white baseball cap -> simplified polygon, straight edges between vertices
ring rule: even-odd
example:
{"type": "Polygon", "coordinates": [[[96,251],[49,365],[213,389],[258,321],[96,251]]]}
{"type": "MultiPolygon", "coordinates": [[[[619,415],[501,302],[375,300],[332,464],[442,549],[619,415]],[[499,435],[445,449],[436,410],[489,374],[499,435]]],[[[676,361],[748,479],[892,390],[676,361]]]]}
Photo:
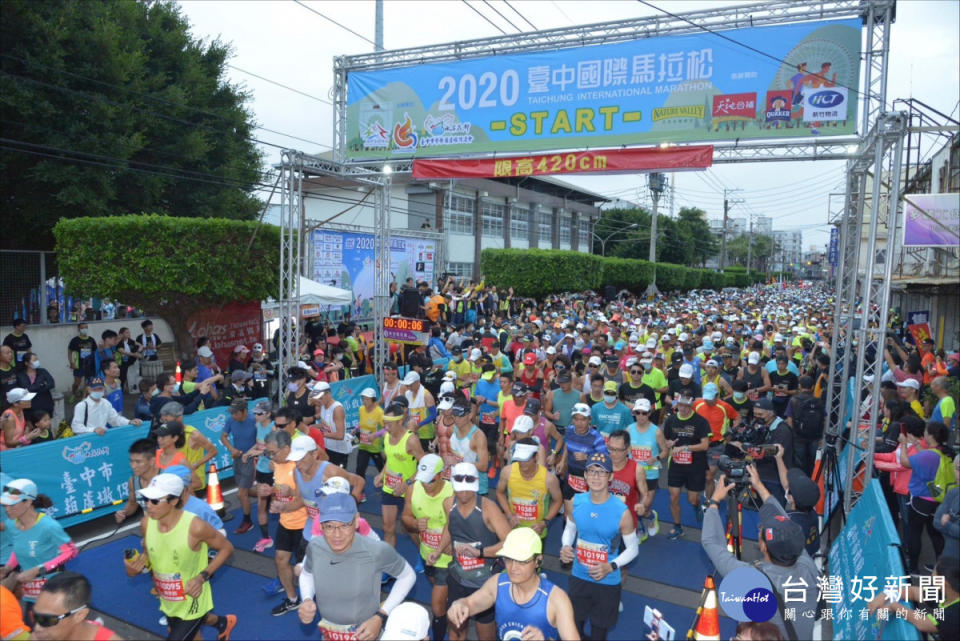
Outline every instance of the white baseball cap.
{"type": "Polygon", "coordinates": [[[919,382],[912,378],[908,378],[895,384],[899,387],[904,387],[909,388],[915,390],[919,390],[920,388],[919,382]]]}
{"type": "Polygon", "coordinates": [[[415,480],[425,483],[429,483],[433,481],[437,475],[441,473],[444,467],[443,459],[440,456],[430,453],[423,456],[418,463],[415,480]]]}
{"type": "Polygon", "coordinates": [[[636,412],[640,411],[645,412],[649,412],[651,409],[651,405],[649,400],[645,398],[640,398],[636,400],[632,409],[632,412],[636,412]]]}
{"type": "Polygon", "coordinates": [[[207,358],[213,357],[213,352],[209,346],[203,345],[205,346],[200,347],[197,352],[198,356],[202,357],[207,358]]]}
{"type": "Polygon", "coordinates": [[[591,365],[598,366],[602,365],[602,361],[600,357],[598,356],[591,356],[588,360],[588,364],[591,365]]]}
{"type": "Polygon", "coordinates": [[[572,415],[577,415],[591,417],[591,411],[590,406],[585,403],[577,403],[573,405],[572,411],[572,415]]]}
{"type": "Polygon", "coordinates": [[[319,381],[314,384],[311,395],[315,397],[319,396],[326,392],[330,391],[331,388],[328,382],[323,381],[319,381]]]}
{"type": "Polygon", "coordinates": [[[403,385],[410,385],[420,382],[420,377],[419,373],[414,370],[410,370],[404,377],[402,381],[403,385]]]}
{"type": "Polygon", "coordinates": [[[448,396],[444,395],[446,396],[441,396],[440,400],[437,406],[438,411],[444,411],[452,409],[454,405],[454,400],[452,396],[448,396]]]}
{"type": "Polygon", "coordinates": [[[442,396],[449,394],[453,394],[455,391],[455,384],[451,381],[447,380],[442,382],[439,390],[439,395],[442,396]]]}
{"type": "Polygon", "coordinates": [[[422,641],[429,636],[431,626],[430,615],[424,607],[416,603],[408,601],[397,605],[391,612],[384,626],[382,638],[400,641],[422,641]]]}
{"type": "Polygon", "coordinates": [[[533,459],[536,455],[539,449],[537,445],[524,443],[515,443],[512,448],[511,462],[524,462],[533,459]]]}
{"type": "Polygon", "coordinates": [[[651,338],[647,340],[646,345],[647,349],[655,349],[657,345],[657,341],[655,338],[651,338]]]}
{"type": "Polygon", "coordinates": [[[11,481],[4,486],[2,495],[0,495],[0,504],[5,505],[14,505],[22,501],[36,499],[38,495],[38,490],[36,485],[32,480],[24,478],[20,478],[11,481]]]}
{"type": "Polygon", "coordinates": [[[308,453],[318,449],[316,442],[310,437],[306,435],[298,435],[291,440],[290,451],[287,457],[287,462],[296,462],[302,460],[308,453]]]}
{"type": "Polygon", "coordinates": [[[454,491],[479,491],[479,473],[475,465],[469,462],[460,462],[453,466],[451,470],[451,478],[454,491]],[[474,481],[470,482],[465,480],[457,481],[456,476],[465,477],[473,477],[474,481]]]}
{"type": "Polygon", "coordinates": [[[555,347],[551,345],[546,348],[545,353],[549,355],[553,355],[556,354],[556,349],[555,347]]]}
{"type": "Polygon", "coordinates": [[[365,397],[377,399],[377,393],[373,388],[367,387],[362,390],[360,394],[361,397],[365,397]]]}
{"type": "Polygon", "coordinates": [[[534,429],[534,423],[532,417],[523,413],[515,419],[512,427],[512,431],[521,432],[528,432],[534,429]]]}
{"type": "Polygon", "coordinates": [[[449,370],[444,373],[444,380],[449,381],[455,381],[457,378],[457,374],[453,370],[449,370]]]}
{"type": "Polygon", "coordinates": [[[169,496],[179,496],[183,493],[184,485],[183,480],[175,474],[169,473],[163,473],[157,475],[152,479],[147,487],[141,489],[136,493],[140,496],[147,499],[158,499],[169,496]]]}
{"type": "Polygon", "coordinates": [[[13,388],[7,392],[6,397],[8,403],[13,404],[19,402],[31,401],[36,395],[36,393],[32,393],[23,388],[13,388]]]}
{"type": "Polygon", "coordinates": [[[470,353],[469,358],[470,361],[475,361],[480,359],[482,355],[481,349],[477,348],[473,348],[470,353]]]}
{"type": "Polygon", "coordinates": [[[748,364],[755,365],[760,364],[760,354],[756,352],[751,352],[748,356],[748,364]]]}
{"type": "Polygon", "coordinates": [[[685,363],[679,368],[679,377],[684,378],[692,378],[694,373],[692,365],[685,363]]]}

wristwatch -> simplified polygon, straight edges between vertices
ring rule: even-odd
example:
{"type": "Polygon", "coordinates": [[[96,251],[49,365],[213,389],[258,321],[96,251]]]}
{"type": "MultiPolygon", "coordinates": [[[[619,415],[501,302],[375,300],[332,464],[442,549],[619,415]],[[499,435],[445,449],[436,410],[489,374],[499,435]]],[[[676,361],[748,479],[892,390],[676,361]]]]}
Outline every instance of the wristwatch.
{"type": "Polygon", "coordinates": [[[611,570],[611,572],[617,570],[619,566],[618,566],[617,562],[613,561],[614,562],[610,562],[611,570]]]}
{"type": "Polygon", "coordinates": [[[203,580],[205,582],[209,582],[209,581],[211,577],[210,573],[205,570],[204,570],[199,573],[199,575],[203,580]]]}
{"type": "Polygon", "coordinates": [[[709,509],[711,507],[716,506],[719,508],[720,503],[717,501],[711,498],[712,499],[707,499],[704,503],[705,509],[709,509]]]}
{"type": "Polygon", "coordinates": [[[375,613],[381,620],[383,625],[385,625],[387,621],[389,615],[379,610],[375,613]]]}

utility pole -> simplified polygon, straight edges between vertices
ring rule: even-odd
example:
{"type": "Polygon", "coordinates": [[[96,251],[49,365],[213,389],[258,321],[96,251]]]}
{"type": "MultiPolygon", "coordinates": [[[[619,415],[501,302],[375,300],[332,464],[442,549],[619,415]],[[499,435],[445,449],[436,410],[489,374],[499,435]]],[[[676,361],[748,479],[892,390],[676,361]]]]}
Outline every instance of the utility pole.
{"type": "Polygon", "coordinates": [[[655,172],[649,174],[649,187],[653,202],[650,245],[649,254],[649,262],[653,264],[653,279],[646,291],[647,298],[652,300],[658,293],[656,282],[656,254],[658,211],[658,207],[659,199],[665,188],[665,176],[663,173],[655,172]]]}
{"type": "Polygon", "coordinates": [[[383,0],[375,0],[375,51],[379,52],[384,50],[383,37],[383,0]]]}
{"type": "Polygon", "coordinates": [[[727,195],[741,190],[737,189],[728,189],[724,188],[723,214],[721,244],[720,269],[722,272],[725,268],[727,263],[727,253],[726,249],[728,217],[730,205],[744,202],[740,199],[731,201],[727,195]]]}
{"type": "Polygon", "coordinates": [[[753,215],[752,212],[749,216],[749,223],[748,246],[747,269],[747,273],[749,274],[751,267],[752,252],[753,220],[753,215]]]}

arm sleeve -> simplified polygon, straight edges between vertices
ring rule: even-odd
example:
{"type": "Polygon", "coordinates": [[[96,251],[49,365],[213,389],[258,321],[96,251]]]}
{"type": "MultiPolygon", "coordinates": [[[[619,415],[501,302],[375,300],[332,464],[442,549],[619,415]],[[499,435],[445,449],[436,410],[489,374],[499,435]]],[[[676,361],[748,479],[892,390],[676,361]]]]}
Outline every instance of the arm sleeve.
{"type": "Polygon", "coordinates": [[[301,571],[299,578],[299,587],[301,599],[305,601],[315,598],[315,584],[313,574],[304,567],[301,571]]]}
{"type": "Polygon", "coordinates": [[[625,550],[611,561],[617,563],[619,569],[628,564],[638,556],[638,536],[636,530],[622,537],[625,550]]]}
{"type": "Polygon", "coordinates": [[[47,562],[43,564],[44,569],[48,572],[59,566],[60,566],[76,557],[78,555],[78,551],[75,545],[72,541],[69,541],[59,546],[59,555],[47,562]]]}
{"type": "Polygon", "coordinates": [[[398,605],[403,602],[416,583],[416,574],[410,564],[404,561],[404,567],[397,577],[391,590],[381,607],[382,610],[388,614],[398,605]]]}
{"type": "Polygon", "coordinates": [[[563,546],[571,546],[576,542],[577,526],[571,519],[565,519],[565,526],[562,535],[561,542],[563,546]]]}
{"type": "Polygon", "coordinates": [[[422,426],[431,423],[435,420],[437,415],[437,410],[435,405],[431,407],[427,408],[427,412],[426,416],[423,421],[422,420],[417,426],[422,426]]]}
{"type": "Polygon", "coordinates": [[[727,550],[723,525],[718,510],[711,508],[704,512],[701,542],[702,547],[722,577],[740,567],[748,567],[747,563],[737,560],[735,556],[727,550]]]}

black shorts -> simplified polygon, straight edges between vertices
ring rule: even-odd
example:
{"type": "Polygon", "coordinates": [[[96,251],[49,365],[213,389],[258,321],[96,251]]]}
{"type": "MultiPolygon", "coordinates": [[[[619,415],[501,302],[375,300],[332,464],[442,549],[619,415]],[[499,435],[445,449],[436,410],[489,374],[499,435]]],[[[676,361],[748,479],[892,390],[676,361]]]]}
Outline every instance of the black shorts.
{"type": "Polygon", "coordinates": [[[389,494],[385,492],[381,492],[381,506],[392,506],[397,508],[402,511],[404,507],[405,499],[404,497],[399,497],[393,494],[389,494]]]}
{"type": "Polygon", "coordinates": [[[689,491],[694,492],[703,492],[706,486],[706,468],[701,465],[680,465],[671,463],[668,470],[667,479],[669,488],[685,488],[689,491]]]}
{"type": "Polygon", "coordinates": [[[431,566],[424,563],[425,569],[424,573],[429,579],[433,579],[432,585],[437,586],[447,586],[449,573],[447,568],[439,568],[435,566],[431,566]]]}
{"type": "Polygon", "coordinates": [[[579,625],[589,619],[593,627],[609,629],[615,627],[618,619],[621,590],[621,584],[609,585],[583,580],[577,577],[571,576],[568,585],[568,592],[574,611],[574,619],[579,625]]]}
{"type": "MultiPolygon", "coordinates": [[[[302,529],[289,529],[278,523],[276,532],[274,538],[274,545],[277,550],[293,553],[301,545],[301,541],[304,541],[302,529]]],[[[309,520],[307,526],[312,525],[309,520]]]]}
{"type": "Polygon", "coordinates": [[[183,641],[192,640],[200,630],[203,625],[206,615],[205,614],[195,619],[183,619],[176,617],[168,616],[167,619],[169,631],[166,639],[169,641],[183,641]]]}
{"type": "Polygon", "coordinates": [[[255,473],[255,480],[257,484],[274,485],[274,479],[273,472],[260,472],[258,469],[255,473]]]}
{"type": "MultiPolygon", "coordinates": [[[[478,588],[472,588],[464,586],[457,581],[454,574],[450,573],[447,579],[448,592],[447,605],[448,610],[454,601],[461,598],[465,598],[476,592],[478,588]]],[[[491,607],[470,617],[475,619],[477,623],[492,623],[495,619],[495,606],[491,607]]]]}

